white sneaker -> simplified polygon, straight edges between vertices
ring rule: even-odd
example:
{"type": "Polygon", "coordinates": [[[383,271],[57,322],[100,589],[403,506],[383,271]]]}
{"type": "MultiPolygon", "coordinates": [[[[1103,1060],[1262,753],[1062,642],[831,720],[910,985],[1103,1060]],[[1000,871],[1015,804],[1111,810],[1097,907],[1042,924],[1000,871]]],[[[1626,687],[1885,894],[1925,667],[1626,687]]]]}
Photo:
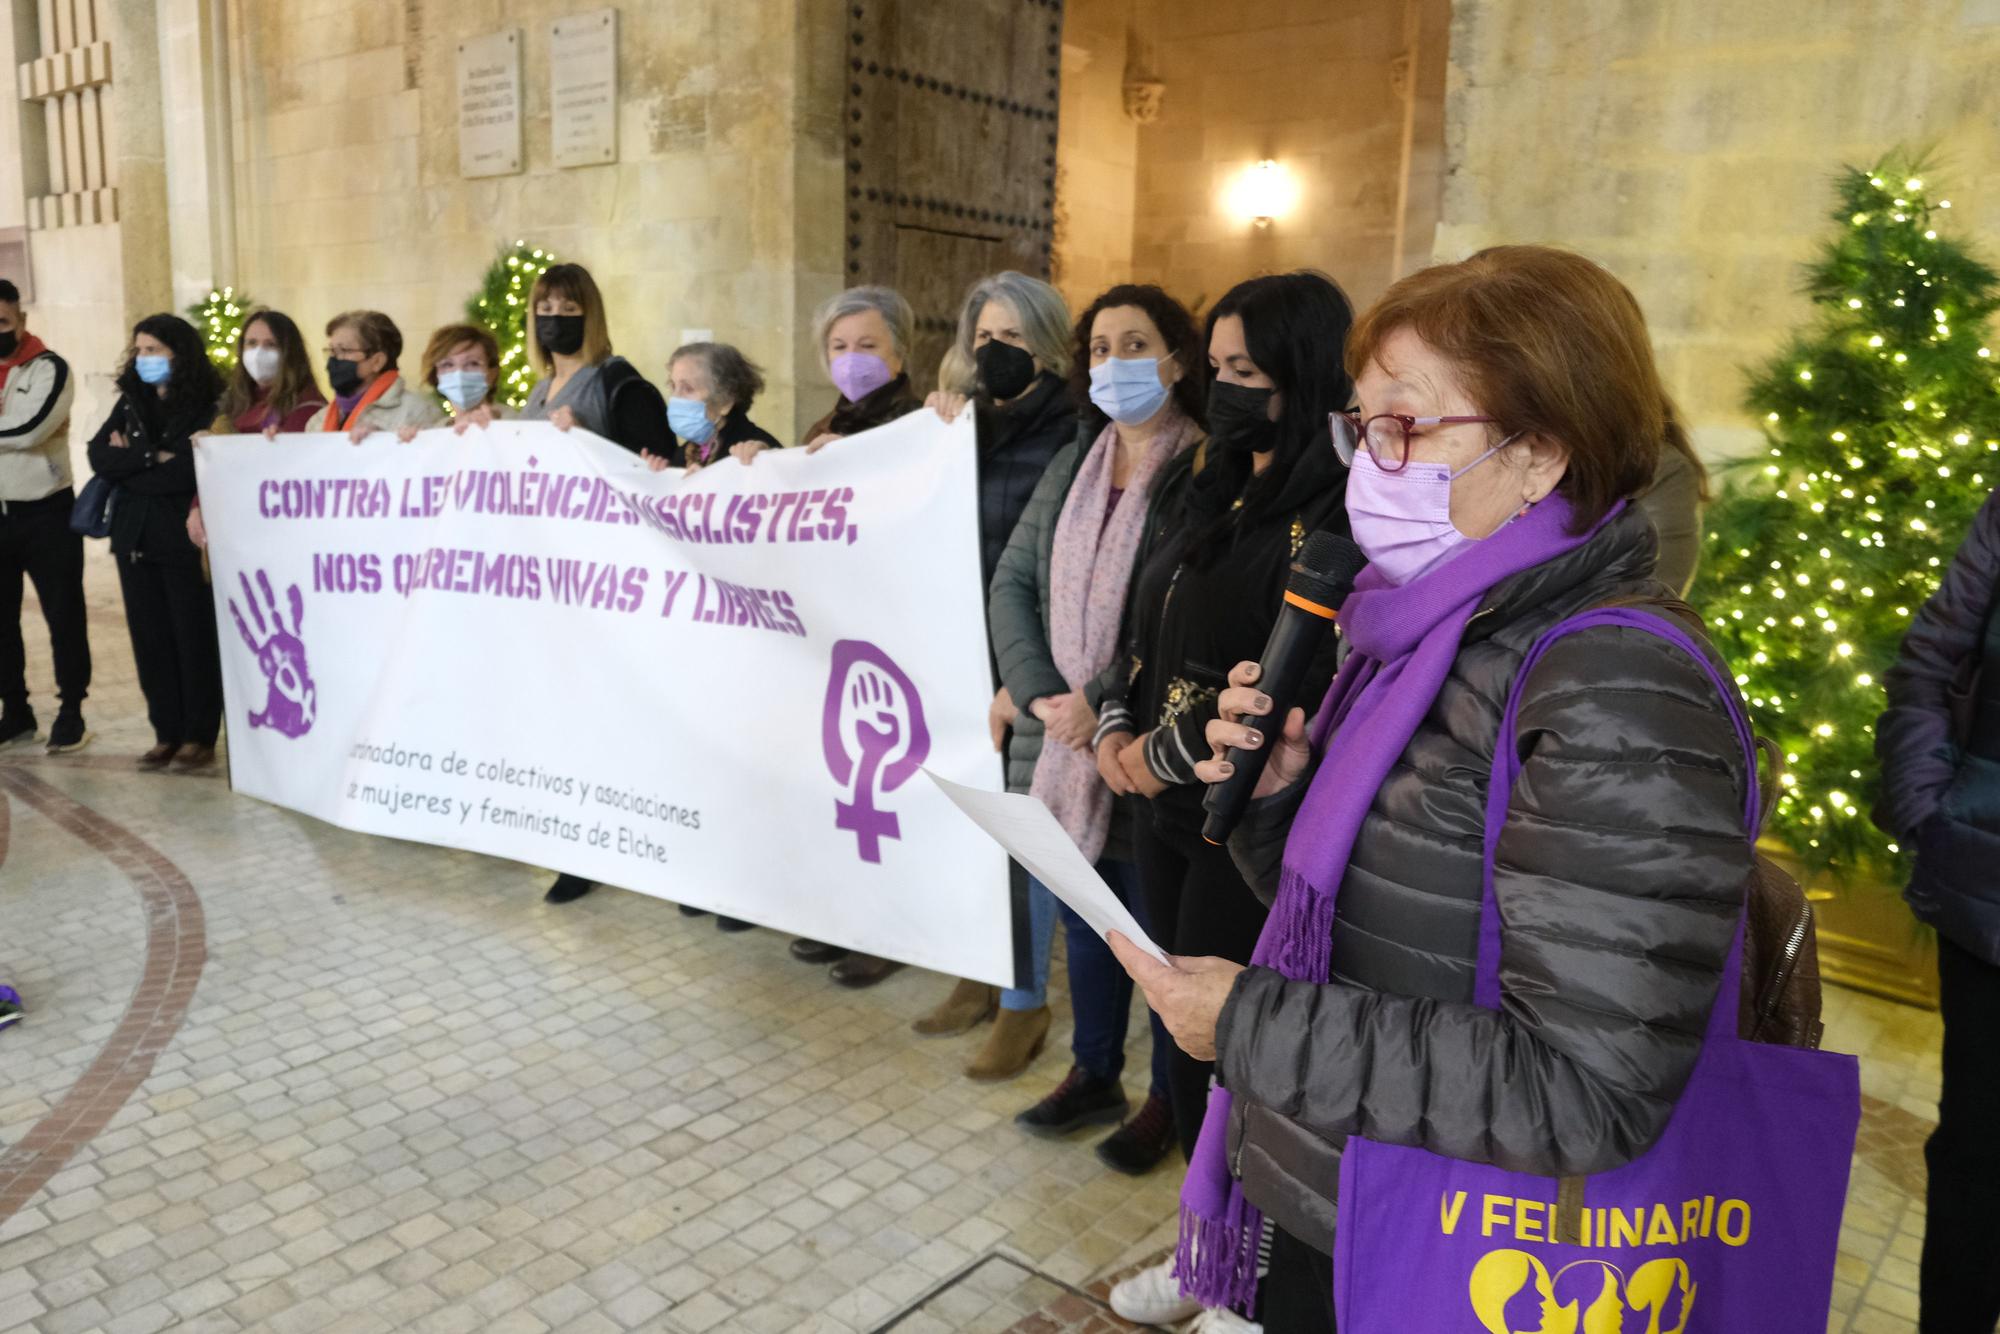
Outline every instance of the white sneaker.
{"type": "Polygon", "coordinates": [[[1115,1285],[1110,1291],[1110,1303],[1115,1313],[1128,1322],[1149,1325],[1172,1325],[1203,1313],[1201,1303],[1182,1296],[1173,1272],[1174,1261],[1171,1257],[1161,1263],[1143,1270],[1115,1285]]]}
{"type": "Polygon", "coordinates": [[[1208,1308],[1203,1310],[1184,1327],[1186,1334],[1262,1334],[1263,1326],[1225,1308],[1208,1308]]]}

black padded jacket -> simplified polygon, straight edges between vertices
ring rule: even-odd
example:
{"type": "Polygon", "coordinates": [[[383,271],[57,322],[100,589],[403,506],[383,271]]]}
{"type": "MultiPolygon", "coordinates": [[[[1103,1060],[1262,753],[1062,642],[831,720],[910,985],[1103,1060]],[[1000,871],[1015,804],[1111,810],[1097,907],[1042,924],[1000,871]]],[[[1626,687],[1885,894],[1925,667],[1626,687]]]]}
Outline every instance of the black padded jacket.
{"type": "MultiPolygon", "coordinates": [[[[1524,763],[1497,851],[1496,894],[1504,926],[1499,1011],[1473,1004],[1486,788],[1500,715],[1526,650],[1560,619],[1607,603],[1667,603],[1673,594],[1654,580],[1655,536],[1645,515],[1630,507],[1579,548],[1496,585],[1469,623],[1454,665],[1422,724],[1371,803],[1338,895],[1328,986],[1297,982],[1260,967],[1241,974],[1217,1025],[1218,1079],[1235,1094],[1229,1153],[1249,1199],[1291,1233],[1324,1250],[1331,1247],[1340,1147],[1350,1133],[1550,1177],[1603,1171],[1637,1158],[1661,1133],[1697,1056],[1753,861],[1742,824],[1748,777],[1730,719],[1706,674],[1682,649],[1640,630],[1601,626],[1564,637],[1541,659],[1526,687],[1518,725],[1524,763]]],[[[1254,807],[1231,847],[1252,886],[1269,901],[1303,783],[1254,807]]]]}

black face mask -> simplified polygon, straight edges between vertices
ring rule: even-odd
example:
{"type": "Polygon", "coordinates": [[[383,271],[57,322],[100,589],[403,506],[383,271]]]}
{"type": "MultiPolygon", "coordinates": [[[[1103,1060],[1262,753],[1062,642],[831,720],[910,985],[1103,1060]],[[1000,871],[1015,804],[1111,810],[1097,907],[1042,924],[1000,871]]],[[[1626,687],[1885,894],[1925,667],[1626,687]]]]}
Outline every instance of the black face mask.
{"type": "Polygon", "coordinates": [[[584,344],[584,318],[579,315],[536,315],[535,320],[535,331],[538,342],[548,353],[567,356],[576,354],[584,344]]]}
{"type": "Polygon", "coordinates": [[[0,331],[0,360],[11,358],[19,348],[19,336],[16,330],[0,331]]]}
{"type": "Polygon", "coordinates": [[[1009,401],[1023,393],[1033,382],[1037,374],[1033,356],[1024,349],[997,339],[992,339],[975,350],[975,357],[980,383],[995,402],[1009,401]]]}
{"type": "Polygon", "coordinates": [[[329,385],[337,397],[350,397],[361,388],[362,378],[358,362],[338,357],[329,357],[326,364],[329,385]]]}
{"type": "Polygon", "coordinates": [[[1254,453],[1268,451],[1276,447],[1276,423],[1268,417],[1270,403],[1276,391],[1272,389],[1246,387],[1217,379],[1211,383],[1208,401],[1208,420],[1211,439],[1227,450],[1254,453]]]}

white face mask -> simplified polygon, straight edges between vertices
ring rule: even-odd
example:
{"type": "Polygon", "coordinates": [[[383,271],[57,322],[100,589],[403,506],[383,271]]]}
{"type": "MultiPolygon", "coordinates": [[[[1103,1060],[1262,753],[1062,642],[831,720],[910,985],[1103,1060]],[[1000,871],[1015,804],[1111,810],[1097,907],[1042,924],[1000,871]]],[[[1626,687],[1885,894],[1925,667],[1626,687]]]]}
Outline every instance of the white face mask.
{"type": "Polygon", "coordinates": [[[274,347],[255,346],[245,348],[242,354],[241,361],[244,369],[258,385],[268,385],[276,379],[280,369],[282,360],[280,350],[274,347]]]}

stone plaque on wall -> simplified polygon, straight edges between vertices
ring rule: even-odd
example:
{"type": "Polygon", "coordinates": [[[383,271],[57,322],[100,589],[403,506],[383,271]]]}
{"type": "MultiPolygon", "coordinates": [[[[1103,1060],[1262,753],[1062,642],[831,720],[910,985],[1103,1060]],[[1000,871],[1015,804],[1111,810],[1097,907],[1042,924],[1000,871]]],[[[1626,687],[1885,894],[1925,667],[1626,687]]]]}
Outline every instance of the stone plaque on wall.
{"type": "Polygon", "coordinates": [[[464,41],[458,45],[458,77],[460,168],[464,177],[483,177],[517,173],[522,170],[522,130],[521,37],[518,28],[464,41]]]}
{"type": "Polygon", "coordinates": [[[558,168],[613,163],[617,157],[618,80],[617,75],[617,10],[607,8],[554,20],[550,25],[550,99],[553,158],[558,168]]]}

